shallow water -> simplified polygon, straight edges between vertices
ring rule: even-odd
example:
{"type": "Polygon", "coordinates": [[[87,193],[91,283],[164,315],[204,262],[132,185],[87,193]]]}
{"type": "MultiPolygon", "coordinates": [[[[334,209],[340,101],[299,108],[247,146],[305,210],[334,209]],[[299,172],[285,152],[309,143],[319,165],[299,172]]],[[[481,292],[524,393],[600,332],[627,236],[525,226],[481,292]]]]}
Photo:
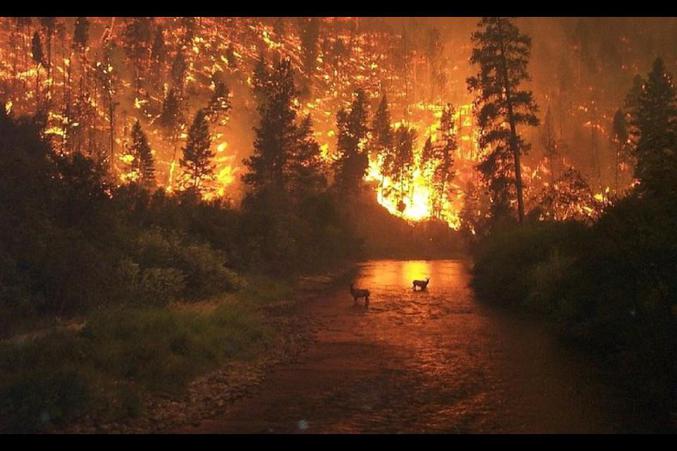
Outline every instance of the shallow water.
{"type": "Polygon", "coordinates": [[[362,263],[354,285],[371,290],[370,306],[366,309],[360,301],[356,307],[346,287],[313,302],[305,313],[316,330],[316,341],[300,362],[284,365],[271,374],[254,395],[226,408],[220,417],[202,423],[185,432],[275,432],[304,433],[346,432],[567,433],[623,432],[629,422],[620,396],[606,383],[590,360],[565,348],[544,325],[534,319],[519,318],[512,313],[477,303],[468,285],[469,277],[462,260],[408,261],[379,260],[362,263]],[[427,291],[412,291],[411,280],[431,277],[427,291]]]}

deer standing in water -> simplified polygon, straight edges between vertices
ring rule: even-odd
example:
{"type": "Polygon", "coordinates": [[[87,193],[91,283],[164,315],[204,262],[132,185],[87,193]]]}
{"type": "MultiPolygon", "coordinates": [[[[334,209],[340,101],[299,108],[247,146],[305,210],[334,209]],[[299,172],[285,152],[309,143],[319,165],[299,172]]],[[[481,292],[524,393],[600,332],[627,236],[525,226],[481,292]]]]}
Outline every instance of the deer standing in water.
{"type": "Polygon", "coordinates": [[[427,289],[427,286],[429,282],[430,278],[425,279],[427,280],[414,280],[413,283],[413,290],[416,291],[417,287],[422,291],[427,289]]]}
{"type": "Polygon", "coordinates": [[[350,292],[354,299],[354,304],[356,304],[358,299],[360,298],[364,298],[365,304],[368,308],[369,302],[369,298],[370,294],[369,290],[366,289],[354,288],[354,284],[350,284],[350,292]]]}

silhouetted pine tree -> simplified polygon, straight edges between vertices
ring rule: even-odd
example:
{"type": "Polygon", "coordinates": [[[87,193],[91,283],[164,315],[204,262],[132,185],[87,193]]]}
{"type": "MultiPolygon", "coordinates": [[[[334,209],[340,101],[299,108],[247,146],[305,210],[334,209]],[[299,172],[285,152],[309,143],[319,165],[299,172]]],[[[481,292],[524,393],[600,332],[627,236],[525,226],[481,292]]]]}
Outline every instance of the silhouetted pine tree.
{"type": "Polygon", "coordinates": [[[138,119],[134,124],[131,131],[131,138],[132,142],[129,149],[130,153],[134,158],[132,165],[132,169],[138,174],[137,182],[139,185],[149,189],[155,187],[155,171],[153,155],[147,138],[141,127],[138,119]]]}
{"type": "Polygon", "coordinates": [[[321,153],[320,146],[313,136],[311,115],[307,115],[301,122],[297,128],[297,142],[289,156],[287,173],[289,174],[289,190],[292,200],[298,204],[310,196],[321,192],[326,186],[326,178],[324,174],[324,164],[321,153]]]}
{"type": "Polygon", "coordinates": [[[210,149],[211,143],[211,138],[205,110],[199,110],[196,114],[192,124],[189,130],[186,145],[183,150],[183,157],[180,161],[180,165],[183,170],[182,185],[184,189],[202,192],[205,188],[203,183],[213,178],[214,165],[212,163],[215,153],[210,149]]]}
{"type": "Polygon", "coordinates": [[[632,92],[628,102],[631,106],[630,121],[638,137],[633,151],[637,161],[635,169],[635,176],[639,181],[638,191],[642,193],[677,195],[677,104],[672,76],[666,69],[662,59],[658,58],[654,61],[651,71],[641,85],[639,93],[633,99],[632,95],[637,93],[632,92]]]}
{"type": "Polygon", "coordinates": [[[350,109],[341,109],[337,114],[338,143],[337,148],[338,156],[334,163],[335,184],[340,193],[347,195],[356,193],[362,185],[362,180],[368,168],[368,157],[365,147],[368,129],[367,120],[367,105],[366,96],[363,90],[356,90],[350,109]]]}
{"type": "Polygon", "coordinates": [[[253,90],[257,103],[257,109],[260,118],[259,123],[255,130],[256,135],[253,154],[243,162],[248,169],[243,179],[250,189],[248,194],[255,197],[263,192],[276,192],[280,194],[284,193],[288,176],[285,172],[290,154],[296,145],[297,135],[296,123],[297,109],[293,102],[298,94],[294,85],[293,74],[290,61],[286,59],[279,61],[270,71],[267,67],[264,60],[260,58],[254,72],[253,81],[253,90]]]}
{"type": "Polygon", "coordinates": [[[478,167],[487,183],[491,193],[494,217],[502,216],[508,212],[513,184],[516,190],[518,221],[522,223],[524,216],[523,188],[520,159],[521,154],[527,151],[529,146],[518,133],[518,126],[523,125],[535,126],[540,123],[536,114],[538,110],[531,91],[520,89],[520,84],[530,78],[526,68],[530,54],[531,41],[530,37],[519,32],[518,28],[507,18],[483,18],[478,25],[480,30],[473,33],[472,40],[475,46],[472,52],[471,63],[479,65],[479,73],[467,79],[469,89],[476,93],[475,103],[477,120],[481,131],[479,142],[480,147],[490,151],[478,167]]]}

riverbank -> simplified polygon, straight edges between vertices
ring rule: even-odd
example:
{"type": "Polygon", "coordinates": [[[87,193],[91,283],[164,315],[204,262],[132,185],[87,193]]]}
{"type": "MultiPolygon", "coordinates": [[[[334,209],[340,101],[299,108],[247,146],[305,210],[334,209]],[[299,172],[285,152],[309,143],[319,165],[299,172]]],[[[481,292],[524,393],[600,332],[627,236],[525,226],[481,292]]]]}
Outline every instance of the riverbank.
{"type": "Polygon", "coordinates": [[[352,270],[349,264],[321,276],[304,277],[289,282],[260,277],[249,277],[245,288],[236,293],[223,295],[201,302],[173,303],[166,307],[105,309],[86,318],[81,327],[70,330],[56,329],[17,341],[5,340],[0,346],[0,381],[3,416],[0,422],[0,429],[10,432],[31,431],[79,433],[116,432],[154,432],[184,425],[211,416],[229,402],[244,396],[264,379],[270,368],[281,362],[292,360],[306,347],[311,332],[295,313],[305,302],[342,280],[352,270]]]}
{"type": "Polygon", "coordinates": [[[657,432],[677,431],[676,354],[677,322],[673,312],[676,291],[674,275],[677,250],[674,234],[675,209],[649,199],[627,198],[605,213],[599,221],[591,225],[574,222],[530,223],[498,230],[481,241],[474,251],[474,266],[472,272],[472,284],[480,300],[531,314],[549,323],[557,332],[562,341],[587,354],[604,369],[605,377],[616,386],[641,417],[649,418],[647,429],[657,432]]]}

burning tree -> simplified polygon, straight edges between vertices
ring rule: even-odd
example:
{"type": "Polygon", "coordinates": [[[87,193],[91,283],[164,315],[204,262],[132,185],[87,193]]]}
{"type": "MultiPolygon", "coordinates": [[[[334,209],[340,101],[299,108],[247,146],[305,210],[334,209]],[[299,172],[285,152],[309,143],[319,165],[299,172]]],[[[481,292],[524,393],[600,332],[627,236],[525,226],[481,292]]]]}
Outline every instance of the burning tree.
{"type": "Polygon", "coordinates": [[[389,177],[397,184],[398,209],[401,213],[407,208],[403,198],[409,193],[411,187],[411,181],[414,164],[414,157],[413,152],[416,139],[416,130],[406,125],[402,125],[395,129],[393,151],[384,162],[384,174],[389,177]]]}
{"type": "Polygon", "coordinates": [[[45,61],[42,44],[39,33],[35,32],[32,39],[31,52],[32,58],[36,65],[36,76],[35,89],[36,107],[36,111],[41,109],[40,100],[40,68],[45,65],[45,61]]]}
{"type": "Polygon", "coordinates": [[[385,181],[385,164],[391,157],[388,155],[392,152],[393,146],[393,133],[388,105],[387,97],[384,92],[372,122],[371,131],[371,137],[369,145],[370,159],[374,160],[380,168],[381,177],[380,184],[380,189],[383,190],[385,181]]]}
{"type": "Polygon", "coordinates": [[[216,79],[214,81],[214,91],[207,106],[206,111],[211,122],[223,124],[227,121],[227,116],[232,107],[230,99],[230,91],[223,81],[216,79]]]}
{"type": "Polygon", "coordinates": [[[113,171],[114,158],[115,150],[115,114],[118,103],[116,98],[116,94],[118,89],[118,78],[112,64],[112,58],[111,54],[112,50],[110,43],[104,47],[103,61],[97,62],[97,77],[101,86],[101,93],[108,117],[109,133],[110,142],[108,160],[110,166],[111,174],[113,171]]]}
{"type": "Polygon", "coordinates": [[[310,95],[312,77],[315,72],[315,68],[317,64],[319,32],[320,28],[320,20],[314,16],[310,18],[300,18],[298,24],[301,43],[301,49],[303,69],[306,79],[304,93],[310,95]]]}
{"type": "Polygon", "coordinates": [[[598,218],[604,205],[601,201],[597,200],[589,185],[580,172],[573,167],[569,167],[552,185],[543,190],[538,200],[538,206],[531,214],[536,216],[541,220],[552,220],[556,221],[577,220],[591,222],[598,218]]]}
{"type": "Polygon", "coordinates": [[[518,133],[518,125],[538,126],[539,121],[536,115],[538,110],[531,91],[520,89],[520,83],[529,79],[527,65],[530,53],[531,41],[530,37],[519,32],[518,28],[507,19],[501,18],[484,18],[478,25],[481,29],[473,33],[472,40],[476,47],[472,50],[471,63],[480,65],[480,73],[467,79],[469,90],[476,93],[475,105],[478,124],[481,130],[479,144],[482,149],[490,148],[489,152],[478,167],[488,185],[491,194],[493,215],[497,217],[508,214],[511,195],[511,186],[515,188],[518,218],[521,224],[524,217],[524,205],[520,158],[522,153],[528,150],[529,146],[518,133]]]}
{"type": "Polygon", "coordinates": [[[433,27],[427,30],[425,45],[425,53],[429,68],[429,76],[430,96],[431,102],[434,98],[435,88],[438,84],[441,89],[444,86],[442,74],[444,73],[440,70],[441,62],[441,58],[444,48],[440,33],[438,29],[433,27]]]}
{"type": "Polygon", "coordinates": [[[173,147],[173,152],[169,177],[169,186],[172,187],[172,170],[176,161],[177,147],[181,130],[184,124],[184,115],[182,110],[181,97],[177,88],[171,87],[167,92],[163,100],[161,113],[158,119],[160,126],[164,129],[165,133],[173,147]]]}
{"type": "Polygon", "coordinates": [[[140,92],[146,70],[152,38],[152,19],[145,17],[136,17],[129,20],[123,34],[124,47],[127,54],[133,64],[135,93],[138,96],[140,92]]]}
{"type": "Polygon", "coordinates": [[[451,183],[455,175],[453,170],[454,160],[454,154],[457,149],[456,125],[453,118],[454,114],[454,108],[450,103],[443,109],[439,127],[440,138],[433,143],[430,137],[426,142],[421,157],[421,166],[427,168],[430,175],[430,183],[433,192],[431,198],[431,209],[434,216],[439,217],[450,194],[451,183]]]}
{"type": "Polygon", "coordinates": [[[619,174],[629,163],[630,156],[628,126],[624,112],[619,109],[614,115],[612,123],[612,134],[611,139],[615,149],[614,176],[615,190],[618,194],[619,188],[619,174]]]}
{"type": "Polygon", "coordinates": [[[490,208],[490,198],[481,183],[475,183],[471,180],[467,185],[465,191],[465,198],[463,207],[460,213],[461,225],[460,230],[468,242],[473,242],[478,239],[489,230],[490,208]]]}
{"type": "Polygon", "coordinates": [[[43,62],[43,66],[45,66],[47,70],[47,78],[48,100],[51,96],[51,87],[53,83],[52,74],[52,42],[56,27],[56,17],[41,17],[40,22],[47,44],[47,60],[43,62]]]}
{"type": "Polygon", "coordinates": [[[556,167],[555,163],[560,155],[560,143],[556,135],[550,108],[547,109],[541,133],[541,141],[543,148],[543,152],[547,159],[549,164],[550,178],[550,185],[554,184],[556,177],[556,167]]]}

